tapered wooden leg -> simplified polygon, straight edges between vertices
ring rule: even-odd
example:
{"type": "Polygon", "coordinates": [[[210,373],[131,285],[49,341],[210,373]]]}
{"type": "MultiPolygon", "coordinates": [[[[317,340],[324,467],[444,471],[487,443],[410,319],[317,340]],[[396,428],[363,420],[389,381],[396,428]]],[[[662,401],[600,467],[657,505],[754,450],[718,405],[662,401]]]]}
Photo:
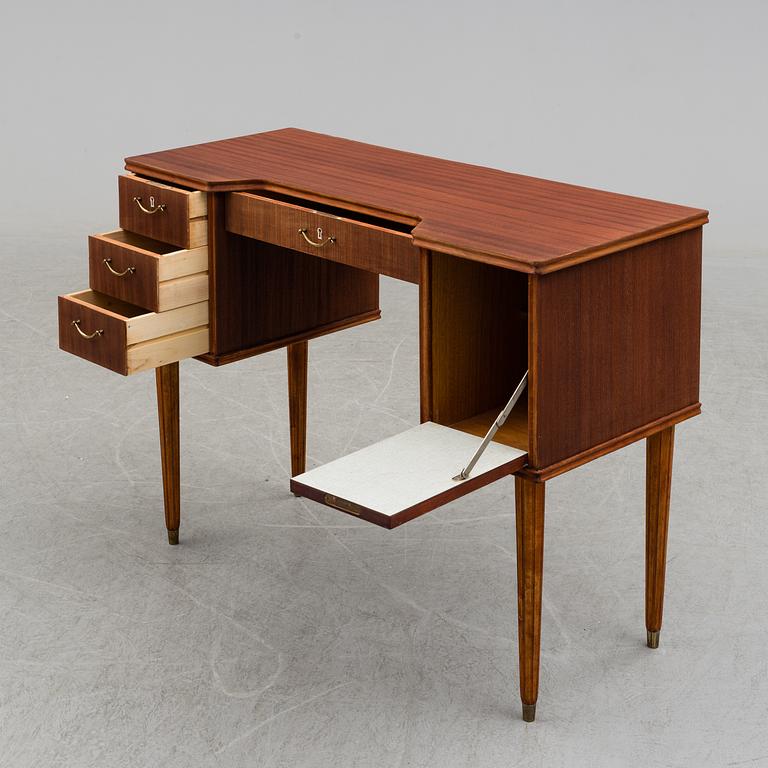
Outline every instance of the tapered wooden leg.
{"type": "Polygon", "coordinates": [[[176,545],[178,541],[180,518],[180,437],[179,414],[179,363],[175,362],[156,369],[156,381],[164,500],[165,518],[169,544],[176,545]]]}
{"type": "Polygon", "coordinates": [[[535,719],[539,674],[543,557],[545,483],[515,477],[518,604],[518,622],[520,689],[524,721],[531,722],[535,719]]]}
{"type": "Polygon", "coordinates": [[[308,351],[308,341],[301,341],[287,346],[289,412],[291,461],[291,477],[305,472],[306,456],[307,381],[308,351]]]}
{"type": "Polygon", "coordinates": [[[646,581],[645,614],[647,633],[647,645],[651,648],[658,648],[660,631],[662,623],[670,499],[674,441],[674,425],[647,438],[646,445],[646,581]]]}

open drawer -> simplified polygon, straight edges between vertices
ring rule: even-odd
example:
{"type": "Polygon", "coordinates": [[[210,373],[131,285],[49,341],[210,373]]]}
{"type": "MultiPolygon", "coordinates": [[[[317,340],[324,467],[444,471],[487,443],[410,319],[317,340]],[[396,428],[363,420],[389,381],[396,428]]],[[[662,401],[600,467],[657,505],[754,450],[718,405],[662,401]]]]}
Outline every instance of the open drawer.
{"type": "Polygon", "coordinates": [[[353,218],[352,212],[263,191],[259,193],[233,192],[228,195],[226,210],[226,228],[230,232],[333,261],[418,284],[420,277],[419,249],[414,247],[409,227],[360,214],[353,218]]]}
{"type": "Polygon", "coordinates": [[[186,189],[143,178],[130,174],[119,175],[119,222],[122,229],[186,249],[192,249],[208,244],[207,196],[204,192],[186,189]]]}
{"type": "Polygon", "coordinates": [[[208,302],[204,301],[160,313],[154,313],[92,290],[87,290],[59,297],[59,345],[61,349],[122,374],[127,375],[206,353],[209,349],[208,302]]]}
{"type": "Polygon", "coordinates": [[[491,442],[480,458],[467,480],[455,479],[482,442],[481,438],[462,431],[426,421],[418,426],[368,447],[292,478],[291,490],[295,493],[386,528],[393,528],[475,490],[521,469],[527,462],[527,452],[499,443],[491,442]]]}
{"type": "Polygon", "coordinates": [[[191,249],[179,249],[174,246],[123,230],[118,230],[89,236],[89,282],[92,289],[156,312],[160,312],[208,300],[208,246],[191,249]]]}

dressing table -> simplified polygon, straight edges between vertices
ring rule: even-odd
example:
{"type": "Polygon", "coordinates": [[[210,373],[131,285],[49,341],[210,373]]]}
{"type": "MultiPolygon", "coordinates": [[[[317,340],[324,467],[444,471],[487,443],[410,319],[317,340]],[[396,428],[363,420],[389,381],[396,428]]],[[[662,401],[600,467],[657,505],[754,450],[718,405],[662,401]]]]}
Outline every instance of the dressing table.
{"type": "Polygon", "coordinates": [[[217,367],[284,346],[287,350],[292,492],[385,528],[394,528],[509,474],[515,477],[520,684],[524,720],[534,720],[538,693],[545,489],[547,480],[635,441],[646,439],[646,641],[657,648],[662,617],[674,426],[698,413],[702,226],[708,221],[706,211],[432,158],[296,129],[284,129],[127,158],[119,182],[119,229],[89,237],[89,289],[59,296],[60,348],[123,375],[155,369],[166,524],[170,544],[179,542],[179,360],[192,357],[217,367]],[[305,467],[308,341],[378,319],[380,274],[419,285],[420,425],[309,472],[305,467]]]}

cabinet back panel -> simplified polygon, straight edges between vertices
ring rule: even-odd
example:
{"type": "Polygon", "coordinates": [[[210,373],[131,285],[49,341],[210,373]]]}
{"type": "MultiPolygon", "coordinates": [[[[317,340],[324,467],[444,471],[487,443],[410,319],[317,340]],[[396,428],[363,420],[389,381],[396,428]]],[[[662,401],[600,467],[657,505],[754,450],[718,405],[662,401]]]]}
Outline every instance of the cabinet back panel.
{"type": "Polygon", "coordinates": [[[216,304],[215,308],[216,338],[215,354],[222,355],[246,349],[313,330],[331,323],[378,309],[379,275],[281,247],[227,233],[217,253],[216,276],[216,304]]]}
{"type": "Polygon", "coordinates": [[[430,273],[432,400],[432,420],[440,424],[452,425],[492,409],[500,410],[509,398],[527,367],[527,275],[510,270],[433,252],[430,273]]]}

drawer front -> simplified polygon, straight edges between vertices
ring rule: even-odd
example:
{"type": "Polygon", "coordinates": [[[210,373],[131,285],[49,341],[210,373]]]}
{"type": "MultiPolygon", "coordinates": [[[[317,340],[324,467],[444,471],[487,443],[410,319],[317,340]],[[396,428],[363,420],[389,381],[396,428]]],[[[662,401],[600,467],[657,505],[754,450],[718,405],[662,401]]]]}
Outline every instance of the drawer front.
{"type": "Polygon", "coordinates": [[[289,203],[262,197],[249,193],[230,193],[227,198],[226,215],[226,228],[231,232],[352,266],[414,283],[419,283],[419,249],[413,246],[411,236],[371,224],[316,211],[289,203]]]}
{"type": "Polygon", "coordinates": [[[209,352],[208,309],[207,301],[160,313],[148,313],[139,308],[92,290],[88,290],[59,297],[59,346],[63,350],[119,373],[127,375],[209,352]]]}
{"type": "Polygon", "coordinates": [[[119,222],[122,229],[139,234],[186,249],[198,247],[207,244],[207,196],[203,192],[186,190],[130,175],[120,175],[119,180],[119,222]]]}
{"type": "Polygon", "coordinates": [[[59,296],[58,302],[59,318],[59,345],[62,350],[69,352],[82,358],[120,373],[126,373],[126,324],[122,319],[106,314],[98,308],[76,300],[67,296],[59,296]],[[87,338],[78,332],[78,327],[87,338]]]}
{"type": "Polygon", "coordinates": [[[122,230],[89,236],[89,285],[93,289],[146,309],[159,312],[206,300],[208,296],[208,253],[207,246],[191,249],[178,250],[159,242],[122,230]]]}

